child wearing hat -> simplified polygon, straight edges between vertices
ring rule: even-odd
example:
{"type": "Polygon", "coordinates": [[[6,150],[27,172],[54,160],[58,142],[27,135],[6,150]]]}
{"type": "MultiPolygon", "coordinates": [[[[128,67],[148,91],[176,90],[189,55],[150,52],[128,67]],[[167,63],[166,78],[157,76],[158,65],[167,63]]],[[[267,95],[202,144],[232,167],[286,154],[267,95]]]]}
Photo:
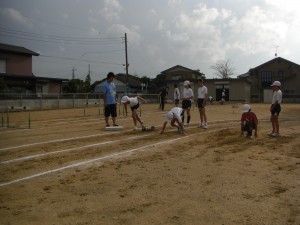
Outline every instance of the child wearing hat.
{"type": "Polygon", "coordinates": [[[281,105],[280,105],[282,101],[282,92],[280,88],[281,87],[281,83],[278,81],[274,81],[272,85],[271,86],[273,89],[273,93],[272,104],[270,108],[271,115],[272,131],[269,135],[274,137],[279,136],[279,126],[278,117],[281,110],[281,105]]]}
{"type": "Polygon", "coordinates": [[[257,137],[258,121],[255,113],[251,111],[251,109],[250,105],[246,104],[243,107],[243,113],[241,117],[241,132],[240,136],[244,136],[244,132],[246,131],[247,133],[247,137],[252,138],[253,130],[255,130],[254,136],[257,137]]]}
{"type": "Polygon", "coordinates": [[[177,128],[178,133],[183,134],[184,134],[183,121],[182,123],[183,112],[184,112],[182,108],[178,107],[174,107],[167,113],[165,122],[164,123],[162,127],[161,134],[163,134],[165,129],[168,122],[170,122],[171,126],[177,128]]]}
{"type": "Polygon", "coordinates": [[[137,129],[137,120],[141,125],[143,130],[144,128],[144,127],[143,123],[140,118],[137,112],[138,107],[139,109],[140,104],[139,100],[143,102],[144,103],[147,101],[140,96],[134,97],[123,96],[121,99],[121,103],[124,104],[126,114],[127,116],[127,105],[130,105],[132,113],[133,123],[134,121],[134,126],[133,130],[136,131],[137,129]]]}
{"type": "Polygon", "coordinates": [[[186,80],[183,85],[184,85],[183,95],[182,102],[182,109],[184,110],[182,120],[183,124],[184,122],[184,113],[186,110],[187,117],[187,121],[186,126],[188,126],[191,118],[190,111],[192,105],[192,101],[194,97],[193,90],[191,89],[190,82],[187,80],[186,80]]]}

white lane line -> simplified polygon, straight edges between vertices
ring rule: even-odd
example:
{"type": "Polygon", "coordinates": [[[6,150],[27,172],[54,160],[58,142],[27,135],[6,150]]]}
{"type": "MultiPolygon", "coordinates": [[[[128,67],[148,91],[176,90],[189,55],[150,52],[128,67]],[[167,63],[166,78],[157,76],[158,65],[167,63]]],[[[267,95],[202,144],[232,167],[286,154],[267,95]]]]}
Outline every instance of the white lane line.
{"type": "MultiPolygon", "coordinates": [[[[47,171],[18,179],[3,183],[0,183],[0,187],[6,186],[35,178],[45,175],[75,167],[81,166],[103,160],[110,159],[118,157],[129,154],[134,152],[141,151],[148,148],[157,146],[158,145],[166,144],[186,138],[191,137],[197,135],[199,135],[199,133],[195,133],[197,134],[188,135],[170,140],[160,142],[147,145],[137,148],[126,150],[125,151],[111,154],[97,158],[77,163],[66,166],[59,168],[47,171]]],[[[204,133],[208,133],[210,131],[208,131],[204,133]]]]}
{"type": "Polygon", "coordinates": [[[103,145],[110,144],[117,142],[128,140],[132,140],[142,138],[149,136],[151,135],[150,134],[146,135],[145,135],[130,137],[122,139],[115,140],[113,141],[109,141],[98,143],[88,145],[77,147],[67,149],[59,150],[51,152],[47,152],[47,153],[33,155],[20,158],[13,159],[0,162],[0,166],[2,164],[7,164],[25,160],[41,157],[54,154],[58,154],[71,151],[79,150],[87,148],[95,147],[103,145]]]}
{"type": "MultiPolygon", "coordinates": [[[[97,134],[85,136],[77,137],[68,138],[64,139],[53,140],[44,142],[40,142],[28,144],[17,146],[9,147],[0,149],[0,151],[4,151],[9,150],[16,149],[20,148],[33,146],[38,145],[47,144],[51,143],[62,142],[74,140],[78,140],[86,138],[97,137],[108,135],[111,135],[111,132],[110,134],[106,133],[101,133],[103,134],[97,134]]],[[[120,133],[122,131],[114,131],[114,134],[120,133]]]]}

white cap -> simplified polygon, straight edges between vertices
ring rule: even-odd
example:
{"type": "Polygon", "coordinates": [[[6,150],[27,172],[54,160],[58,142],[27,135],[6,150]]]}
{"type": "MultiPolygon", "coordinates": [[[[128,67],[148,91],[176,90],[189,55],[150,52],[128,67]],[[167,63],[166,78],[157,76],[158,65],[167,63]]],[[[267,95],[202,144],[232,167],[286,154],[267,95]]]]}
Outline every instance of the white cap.
{"type": "Polygon", "coordinates": [[[168,112],[166,116],[166,121],[170,122],[173,118],[174,116],[172,112],[168,112]]]}
{"type": "Polygon", "coordinates": [[[282,84],[278,81],[274,81],[272,85],[270,86],[276,86],[280,87],[281,85],[282,84]]]}
{"type": "Polygon", "coordinates": [[[121,103],[125,103],[129,101],[129,100],[128,96],[123,96],[121,99],[121,103]]]}
{"type": "Polygon", "coordinates": [[[186,86],[190,85],[190,83],[187,79],[186,81],[184,81],[183,85],[186,86]]]}
{"type": "Polygon", "coordinates": [[[243,112],[249,112],[250,108],[251,110],[250,106],[251,105],[245,104],[244,104],[243,108],[243,112]]]}

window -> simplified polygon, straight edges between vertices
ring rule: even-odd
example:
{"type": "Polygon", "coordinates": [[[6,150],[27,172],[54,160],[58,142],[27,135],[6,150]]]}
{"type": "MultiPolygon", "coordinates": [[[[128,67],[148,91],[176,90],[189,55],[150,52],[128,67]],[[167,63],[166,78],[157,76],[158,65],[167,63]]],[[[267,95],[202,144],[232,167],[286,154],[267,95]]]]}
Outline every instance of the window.
{"type": "Polygon", "coordinates": [[[0,59],[0,73],[6,73],[6,60],[0,59]]]}
{"type": "Polygon", "coordinates": [[[178,80],[182,79],[182,76],[172,76],[172,80],[178,80]]]}
{"type": "Polygon", "coordinates": [[[270,71],[262,71],[261,74],[261,82],[263,87],[269,87],[272,83],[272,72],[270,71]]]}
{"type": "Polygon", "coordinates": [[[278,73],[278,79],[281,80],[282,80],[282,79],[284,76],[284,72],[281,70],[279,70],[278,73]]]}

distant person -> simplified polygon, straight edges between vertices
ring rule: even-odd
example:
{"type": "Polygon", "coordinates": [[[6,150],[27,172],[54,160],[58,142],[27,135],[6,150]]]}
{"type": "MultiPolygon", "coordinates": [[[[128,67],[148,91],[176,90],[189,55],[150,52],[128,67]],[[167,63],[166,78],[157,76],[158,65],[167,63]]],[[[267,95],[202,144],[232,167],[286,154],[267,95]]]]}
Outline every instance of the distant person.
{"type": "Polygon", "coordinates": [[[176,107],[178,107],[180,98],[180,92],[178,87],[176,83],[174,86],[174,103],[176,107]]]}
{"type": "Polygon", "coordinates": [[[241,132],[240,136],[244,136],[244,132],[247,132],[247,137],[252,138],[253,134],[253,130],[255,130],[254,135],[256,137],[257,137],[258,123],[258,121],[255,113],[251,111],[251,109],[250,105],[246,104],[243,107],[243,113],[241,117],[241,132]]]}
{"type": "Polygon", "coordinates": [[[210,104],[213,104],[213,97],[211,96],[208,97],[210,104]]]}
{"type": "Polygon", "coordinates": [[[115,76],[113,72],[109,72],[107,75],[107,79],[103,86],[103,98],[105,110],[105,117],[106,127],[108,127],[110,126],[109,121],[109,117],[112,116],[113,126],[118,126],[116,123],[117,112],[116,97],[116,88],[114,82],[113,84],[113,80],[115,76]]]}
{"type": "Polygon", "coordinates": [[[206,102],[208,91],[207,87],[205,86],[203,81],[202,79],[198,79],[198,96],[197,103],[200,116],[200,123],[199,127],[206,129],[208,128],[207,121],[206,111],[205,110],[206,102]]]}
{"type": "MultiPolygon", "coordinates": [[[[182,108],[184,111],[185,114],[186,111],[187,117],[187,121],[186,126],[189,126],[189,123],[191,118],[190,111],[192,103],[192,101],[194,98],[193,90],[191,88],[190,83],[187,79],[184,83],[183,97],[182,100],[182,108]]],[[[184,124],[184,114],[183,115],[182,121],[184,124]]]]}
{"type": "Polygon", "coordinates": [[[222,95],[220,102],[222,104],[226,103],[225,102],[226,96],[225,90],[223,90],[222,95]]]}
{"type": "Polygon", "coordinates": [[[163,134],[165,130],[167,123],[170,122],[171,126],[177,128],[177,132],[181,134],[184,134],[184,129],[182,120],[183,114],[183,109],[179,107],[174,107],[167,113],[165,122],[164,123],[162,127],[161,134],[163,134]]]}
{"type": "Polygon", "coordinates": [[[166,87],[161,91],[160,96],[160,107],[163,112],[165,105],[165,98],[168,94],[168,87],[166,87]]]}
{"type": "Polygon", "coordinates": [[[280,113],[281,109],[282,95],[281,87],[281,83],[278,81],[274,81],[272,85],[271,85],[273,89],[273,93],[272,104],[270,108],[271,115],[272,131],[269,135],[274,137],[279,136],[279,124],[278,117],[280,113]]]}
{"type": "Polygon", "coordinates": [[[140,106],[140,102],[141,100],[144,104],[146,101],[146,100],[139,96],[135,97],[133,97],[123,96],[121,99],[121,103],[124,104],[126,114],[127,116],[127,105],[129,105],[131,107],[132,115],[134,126],[133,130],[136,131],[137,129],[137,122],[139,122],[143,130],[144,128],[143,122],[140,118],[137,112],[137,110],[140,106]]]}

